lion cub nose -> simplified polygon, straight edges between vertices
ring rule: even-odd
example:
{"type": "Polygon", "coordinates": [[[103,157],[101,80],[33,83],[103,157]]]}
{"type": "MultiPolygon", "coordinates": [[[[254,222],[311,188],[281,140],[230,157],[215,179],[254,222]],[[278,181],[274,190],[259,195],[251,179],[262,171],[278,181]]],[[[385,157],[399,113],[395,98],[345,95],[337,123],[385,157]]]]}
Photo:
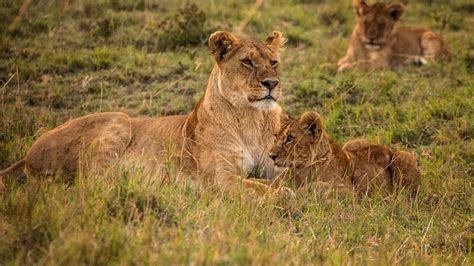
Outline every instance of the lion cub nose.
{"type": "Polygon", "coordinates": [[[266,88],[271,91],[273,89],[278,86],[279,82],[279,80],[277,79],[266,79],[260,83],[266,88]]]}

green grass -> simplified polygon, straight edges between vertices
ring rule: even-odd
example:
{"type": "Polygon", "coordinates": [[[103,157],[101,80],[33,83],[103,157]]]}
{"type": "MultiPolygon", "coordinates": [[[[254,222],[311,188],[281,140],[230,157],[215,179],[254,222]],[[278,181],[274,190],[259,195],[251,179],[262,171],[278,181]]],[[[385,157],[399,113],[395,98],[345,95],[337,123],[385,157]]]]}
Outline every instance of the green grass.
{"type": "MultiPolygon", "coordinates": [[[[325,196],[312,190],[301,194],[292,202],[278,202],[266,199],[252,200],[220,195],[214,191],[197,191],[184,184],[148,184],[137,171],[125,171],[109,181],[93,176],[80,176],[72,183],[42,180],[32,183],[10,180],[0,195],[0,264],[130,264],[179,263],[259,264],[360,263],[472,264],[473,226],[474,124],[474,34],[473,6],[468,0],[452,1],[448,4],[430,4],[428,0],[409,1],[401,22],[407,25],[428,27],[448,38],[455,55],[451,62],[422,68],[408,67],[398,72],[379,71],[369,74],[360,70],[337,75],[328,64],[333,64],[344,55],[354,18],[348,1],[310,0],[273,0],[265,3],[244,30],[247,34],[262,39],[273,30],[280,30],[290,38],[282,57],[283,109],[294,116],[311,109],[321,112],[327,130],[340,142],[363,136],[374,142],[414,150],[418,155],[424,174],[423,189],[413,202],[404,194],[387,198],[379,196],[357,202],[350,198],[325,196]]],[[[207,34],[217,29],[230,30],[238,25],[252,5],[253,1],[228,1],[196,0],[196,7],[182,5],[176,1],[67,1],[41,0],[31,2],[26,14],[14,27],[10,26],[21,6],[22,1],[7,1],[0,6],[0,168],[4,168],[23,157],[35,139],[46,131],[74,117],[101,111],[124,111],[133,116],[155,116],[188,113],[203,93],[213,62],[206,45],[207,34]]]]}

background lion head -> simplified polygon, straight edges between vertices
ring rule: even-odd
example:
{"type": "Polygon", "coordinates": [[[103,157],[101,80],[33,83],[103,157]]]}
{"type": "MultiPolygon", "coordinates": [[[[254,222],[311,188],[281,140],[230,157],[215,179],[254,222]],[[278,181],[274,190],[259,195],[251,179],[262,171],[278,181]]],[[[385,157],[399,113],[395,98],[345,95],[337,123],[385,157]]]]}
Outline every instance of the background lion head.
{"type": "Polygon", "coordinates": [[[357,23],[361,34],[360,36],[366,48],[370,50],[378,50],[384,46],[390,38],[395,25],[400,18],[403,12],[403,5],[398,3],[388,5],[384,3],[375,3],[371,5],[366,4],[365,1],[357,1],[354,4],[354,9],[357,19],[357,23]]]}

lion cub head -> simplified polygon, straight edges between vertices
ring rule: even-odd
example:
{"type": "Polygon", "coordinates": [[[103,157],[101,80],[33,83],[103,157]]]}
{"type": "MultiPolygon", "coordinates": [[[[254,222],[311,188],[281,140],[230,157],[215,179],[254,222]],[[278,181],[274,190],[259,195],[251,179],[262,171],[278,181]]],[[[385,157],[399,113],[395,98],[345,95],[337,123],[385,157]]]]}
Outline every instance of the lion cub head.
{"type": "Polygon", "coordinates": [[[384,46],[390,39],[395,25],[399,20],[403,12],[403,5],[397,3],[388,5],[384,3],[375,3],[369,6],[364,0],[360,1],[354,0],[354,9],[356,16],[357,24],[360,30],[360,37],[366,49],[371,50],[378,50],[384,47],[384,46]]]}
{"type": "Polygon", "coordinates": [[[307,166],[324,156],[330,151],[325,140],[325,133],[323,130],[321,119],[319,113],[310,111],[312,112],[305,112],[301,117],[294,119],[289,119],[281,128],[278,134],[277,134],[275,143],[270,152],[270,156],[274,161],[275,165],[282,167],[302,168],[307,166]]]}
{"type": "Polygon", "coordinates": [[[266,38],[265,42],[259,42],[245,38],[239,38],[228,32],[217,31],[210,36],[208,45],[213,55],[218,67],[217,80],[219,93],[233,105],[240,108],[246,108],[250,106],[264,110],[270,110],[278,106],[276,102],[281,97],[280,83],[278,75],[279,69],[279,61],[280,49],[286,40],[280,32],[274,31],[266,38]]]}

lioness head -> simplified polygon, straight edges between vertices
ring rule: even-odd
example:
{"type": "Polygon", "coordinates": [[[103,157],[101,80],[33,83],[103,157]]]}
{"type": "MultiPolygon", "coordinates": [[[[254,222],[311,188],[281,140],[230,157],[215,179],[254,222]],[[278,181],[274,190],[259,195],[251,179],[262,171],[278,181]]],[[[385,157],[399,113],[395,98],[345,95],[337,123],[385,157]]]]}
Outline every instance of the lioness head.
{"type": "Polygon", "coordinates": [[[361,38],[365,46],[369,50],[377,50],[383,47],[389,39],[391,35],[395,25],[400,18],[403,12],[403,5],[398,3],[388,5],[384,3],[376,3],[369,5],[364,1],[354,1],[354,9],[357,21],[361,34],[361,38]]]}
{"type": "Polygon", "coordinates": [[[208,45],[214,56],[218,69],[218,82],[219,93],[233,105],[237,107],[244,107],[251,106],[258,109],[269,110],[277,107],[276,101],[281,97],[278,74],[280,49],[285,42],[282,33],[275,31],[270,34],[264,42],[260,42],[244,38],[239,38],[228,32],[217,31],[210,36],[208,45]]]}
{"type": "Polygon", "coordinates": [[[323,156],[327,149],[323,147],[321,141],[324,136],[322,126],[320,115],[316,112],[306,112],[299,118],[293,119],[289,119],[285,125],[283,125],[276,137],[275,143],[270,152],[270,156],[274,161],[275,165],[282,167],[291,167],[298,168],[306,166],[312,162],[313,160],[323,156]]]}

